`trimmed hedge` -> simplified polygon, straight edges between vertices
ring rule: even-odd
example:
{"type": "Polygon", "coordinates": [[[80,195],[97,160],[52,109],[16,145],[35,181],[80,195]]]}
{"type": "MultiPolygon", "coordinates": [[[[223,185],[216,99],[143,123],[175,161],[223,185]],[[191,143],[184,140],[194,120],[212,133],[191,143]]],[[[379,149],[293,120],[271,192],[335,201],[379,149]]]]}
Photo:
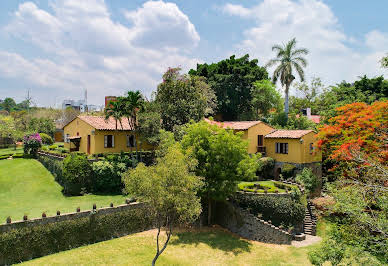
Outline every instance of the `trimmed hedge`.
{"type": "Polygon", "coordinates": [[[101,215],[93,214],[89,215],[88,217],[48,224],[14,230],[0,234],[0,265],[7,265],[40,257],[66,250],[118,237],[132,233],[142,231],[151,228],[152,224],[152,217],[149,216],[149,212],[147,208],[143,207],[120,212],[101,215]]]}
{"type": "Polygon", "coordinates": [[[65,184],[65,181],[63,177],[63,163],[61,160],[57,160],[49,157],[47,156],[38,156],[38,159],[47,170],[51,172],[51,173],[54,177],[56,182],[58,182],[63,188],[65,184]]]}
{"type": "Polygon", "coordinates": [[[296,226],[302,223],[305,215],[305,206],[299,202],[294,202],[291,198],[287,197],[268,197],[264,195],[252,195],[236,194],[233,199],[241,208],[249,210],[252,214],[256,215],[261,214],[263,219],[268,221],[269,219],[274,225],[278,226],[282,225],[288,227],[292,226],[296,226]]]}
{"type": "Polygon", "coordinates": [[[274,193],[278,192],[281,193],[287,190],[291,191],[292,188],[296,188],[296,186],[282,183],[283,182],[274,181],[270,184],[269,185],[269,181],[257,181],[255,182],[242,182],[238,184],[238,186],[239,190],[249,192],[263,193],[267,192],[270,193],[274,193]]]}

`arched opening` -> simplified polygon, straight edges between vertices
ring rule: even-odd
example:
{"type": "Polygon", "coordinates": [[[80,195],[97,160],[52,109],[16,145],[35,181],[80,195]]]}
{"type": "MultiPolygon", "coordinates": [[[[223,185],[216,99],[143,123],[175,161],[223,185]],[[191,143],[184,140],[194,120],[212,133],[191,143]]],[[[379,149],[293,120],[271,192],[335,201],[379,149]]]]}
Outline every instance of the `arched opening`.
{"type": "Polygon", "coordinates": [[[275,174],[275,180],[279,180],[279,177],[281,173],[281,169],[279,166],[277,169],[276,167],[275,174]]]}

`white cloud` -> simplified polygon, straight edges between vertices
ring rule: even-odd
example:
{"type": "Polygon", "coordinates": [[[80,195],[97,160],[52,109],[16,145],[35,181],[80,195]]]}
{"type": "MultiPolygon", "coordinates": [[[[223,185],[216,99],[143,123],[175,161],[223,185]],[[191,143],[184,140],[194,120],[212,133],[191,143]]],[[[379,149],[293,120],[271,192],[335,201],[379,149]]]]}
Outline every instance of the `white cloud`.
{"type": "Polygon", "coordinates": [[[90,102],[102,104],[104,95],[111,94],[120,94],[129,89],[139,89],[148,95],[155,89],[157,84],[161,79],[162,74],[169,66],[180,66],[186,69],[193,67],[200,60],[188,57],[186,52],[181,48],[190,49],[196,46],[200,38],[193,25],[185,14],[174,4],[159,1],[155,2],[151,1],[147,2],[140,8],[134,11],[125,13],[127,17],[133,21],[133,25],[129,27],[117,22],[113,21],[104,0],[55,0],[50,3],[53,14],[41,9],[31,2],[22,3],[15,12],[12,21],[3,29],[11,36],[32,44],[46,52],[46,56],[42,58],[28,58],[19,54],[0,50],[0,76],[12,79],[20,79],[37,88],[34,92],[37,98],[42,99],[39,103],[44,105],[53,104],[47,102],[49,95],[54,95],[58,98],[76,98],[81,97],[81,89],[87,88],[90,102]],[[170,29],[173,34],[168,35],[170,29]],[[159,37],[161,42],[157,43],[159,37]]]}
{"type": "Polygon", "coordinates": [[[260,60],[262,65],[275,55],[270,48],[275,44],[282,44],[296,36],[297,46],[308,48],[310,52],[307,57],[309,64],[306,70],[307,77],[317,76],[322,77],[325,83],[331,85],[345,80],[352,81],[361,75],[366,74],[370,76],[380,75],[383,73],[379,66],[379,59],[387,47],[388,34],[376,31],[372,31],[365,36],[365,40],[361,40],[361,45],[367,48],[365,52],[356,51],[351,45],[357,41],[351,36],[347,36],[342,29],[336,17],[329,7],[320,1],[312,0],[301,0],[297,1],[283,0],[265,0],[253,7],[247,8],[241,5],[226,4],[222,10],[227,14],[239,16],[246,19],[250,19],[254,22],[251,28],[246,29],[243,40],[234,48],[241,54],[247,53],[260,60]]]}

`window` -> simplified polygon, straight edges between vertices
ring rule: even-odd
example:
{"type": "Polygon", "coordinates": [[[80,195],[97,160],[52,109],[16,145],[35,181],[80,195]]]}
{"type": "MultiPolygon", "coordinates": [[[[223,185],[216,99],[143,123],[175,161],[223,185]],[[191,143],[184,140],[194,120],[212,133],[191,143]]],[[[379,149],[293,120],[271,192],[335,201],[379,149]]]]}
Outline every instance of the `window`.
{"type": "Polygon", "coordinates": [[[113,148],[114,146],[114,136],[112,135],[105,135],[104,138],[104,147],[107,148],[113,148]]]}
{"type": "Polygon", "coordinates": [[[70,138],[70,134],[66,134],[64,140],[64,142],[69,143],[70,141],[69,136],[70,138]]]}
{"type": "Polygon", "coordinates": [[[284,154],[288,154],[288,143],[275,143],[275,152],[278,153],[284,154]]]}
{"type": "Polygon", "coordinates": [[[314,150],[314,147],[312,142],[311,144],[310,142],[309,147],[310,154],[313,154],[314,150]]]}
{"type": "Polygon", "coordinates": [[[136,142],[135,137],[134,135],[129,135],[125,136],[127,137],[127,147],[134,147],[136,146],[136,142]]]}
{"type": "Polygon", "coordinates": [[[258,146],[263,146],[263,135],[258,135],[258,146]]]}

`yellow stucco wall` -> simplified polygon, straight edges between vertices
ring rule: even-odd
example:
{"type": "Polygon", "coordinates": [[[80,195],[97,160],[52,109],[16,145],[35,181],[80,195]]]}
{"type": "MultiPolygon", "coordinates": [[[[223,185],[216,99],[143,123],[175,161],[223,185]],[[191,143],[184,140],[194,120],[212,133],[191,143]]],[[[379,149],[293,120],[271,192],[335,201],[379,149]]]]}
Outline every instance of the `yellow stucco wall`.
{"type": "MultiPolygon", "coordinates": [[[[64,127],[64,135],[68,134],[71,136],[77,136],[77,131],[81,138],[79,151],[82,152],[87,153],[87,136],[90,135],[90,154],[103,153],[117,153],[123,151],[135,151],[137,147],[127,147],[127,143],[126,136],[134,134],[130,131],[100,130],[96,130],[91,126],[89,124],[78,118],[77,118],[64,127]],[[114,147],[110,148],[104,148],[104,135],[114,135],[114,147]]],[[[152,150],[154,147],[143,141],[141,143],[139,136],[136,136],[136,143],[138,147],[138,150],[152,150]]],[[[74,144],[68,143],[64,143],[65,147],[69,149],[74,147],[74,144]]]]}
{"type": "MultiPolygon", "coordinates": [[[[257,152],[258,140],[258,135],[263,135],[263,137],[271,132],[275,129],[263,123],[260,123],[246,130],[243,137],[249,141],[248,149],[248,153],[252,154],[257,152]]],[[[266,139],[264,137],[263,144],[265,146],[266,139]]]]}
{"type": "Polygon", "coordinates": [[[302,137],[303,142],[301,143],[300,139],[274,138],[269,138],[265,139],[265,144],[268,157],[272,157],[279,162],[300,163],[304,163],[321,162],[322,158],[321,152],[315,149],[312,155],[310,152],[310,143],[314,143],[315,146],[317,141],[314,132],[311,132],[302,137]],[[275,143],[288,143],[288,154],[275,153],[275,143]]]}

